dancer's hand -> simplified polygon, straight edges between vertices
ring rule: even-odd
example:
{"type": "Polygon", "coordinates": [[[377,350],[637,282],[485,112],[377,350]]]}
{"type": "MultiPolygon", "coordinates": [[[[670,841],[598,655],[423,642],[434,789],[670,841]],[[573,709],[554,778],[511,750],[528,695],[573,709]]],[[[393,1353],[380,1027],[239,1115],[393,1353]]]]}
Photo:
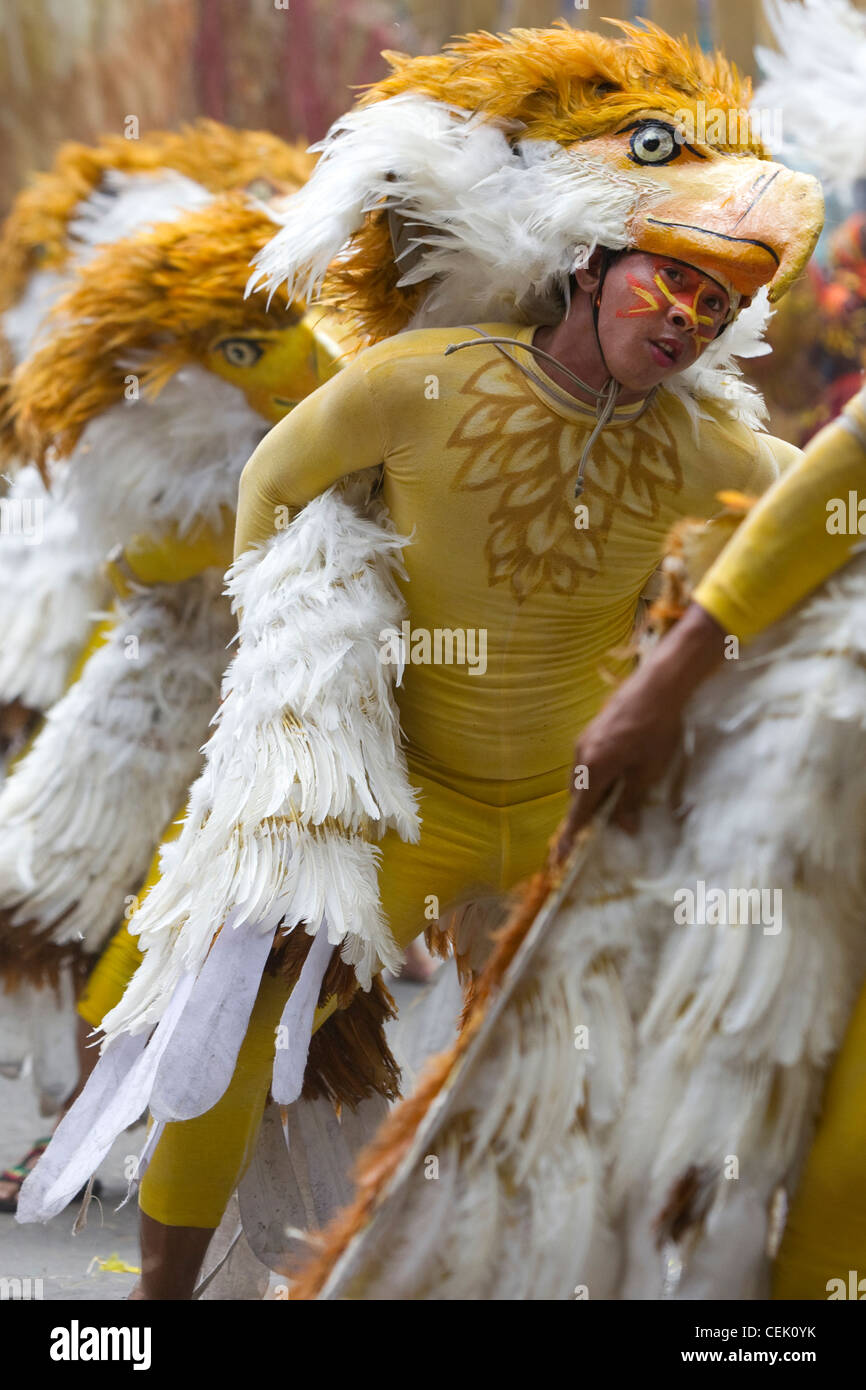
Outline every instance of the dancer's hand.
{"type": "Polygon", "coordinates": [[[623,684],[580,737],[575,748],[573,776],[576,781],[568,814],[550,855],[554,868],[565,860],[579,831],[589,822],[615,782],[622,778],[624,783],[613,820],[630,833],[637,828],[637,814],[648,787],[665,772],[679,743],[682,710],[696,687],[721,662],[724,652],[725,633],[697,604],[692,604],[675,628],[663,639],[647,662],[623,684]]]}

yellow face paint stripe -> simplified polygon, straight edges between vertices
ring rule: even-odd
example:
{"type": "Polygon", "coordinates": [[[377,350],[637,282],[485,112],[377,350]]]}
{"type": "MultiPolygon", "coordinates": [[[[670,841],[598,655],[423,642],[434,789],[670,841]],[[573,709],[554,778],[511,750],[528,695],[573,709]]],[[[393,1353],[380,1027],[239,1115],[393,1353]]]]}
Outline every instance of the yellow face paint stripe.
{"type": "Polygon", "coordinates": [[[655,274],[654,281],[670,303],[679,307],[687,314],[694,325],[702,324],[712,324],[713,320],[710,316],[699,314],[697,310],[697,303],[702,291],[700,286],[696,291],[690,304],[685,298],[674,295],[665,284],[659,272],[655,274]]]}
{"type": "Polygon", "coordinates": [[[662,307],[661,303],[651,290],[640,284],[634,276],[628,274],[626,278],[634,293],[645,302],[643,306],[624,311],[618,311],[617,317],[637,316],[652,312],[662,307]]]}
{"type": "MultiPolygon", "coordinates": [[[[654,282],[668,301],[682,309],[696,328],[701,324],[713,325],[712,317],[697,313],[697,302],[702,291],[699,286],[691,302],[672,293],[661,278],[660,273],[655,273],[654,282]]],[[[627,280],[635,295],[644,301],[643,305],[625,311],[621,310],[617,312],[617,317],[641,316],[663,307],[663,300],[656,297],[650,289],[640,284],[636,278],[629,274],[627,280]]],[[[703,345],[713,340],[715,332],[708,335],[696,333],[696,340],[699,345],[703,345]]]]}

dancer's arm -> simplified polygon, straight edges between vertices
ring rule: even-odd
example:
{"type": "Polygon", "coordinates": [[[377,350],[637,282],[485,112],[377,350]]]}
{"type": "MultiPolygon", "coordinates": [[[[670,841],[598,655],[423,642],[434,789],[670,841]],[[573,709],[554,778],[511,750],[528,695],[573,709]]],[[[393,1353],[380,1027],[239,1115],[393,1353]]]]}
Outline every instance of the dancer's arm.
{"type": "Polygon", "coordinates": [[[845,417],[824,428],[793,467],[764,495],[701,582],[684,617],[660,643],[650,659],[624,683],[580,737],[575,752],[575,765],[588,768],[587,785],[574,795],[566,824],[553,856],[562,860],[578,830],[588,822],[614,783],[625,781],[617,818],[625,828],[634,828],[636,810],[646,789],[663,772],[677,744],[681,711],[696,688],[724,659],[728,634],[745,641],[755,637],[847,562],[863,535],[835,533],[828,526],[832,499],[844,499],[847,508],[849,492],[866,495],[866,389],[846,408],[845,417]]]}
{"type": "Polygon", "coordinates": [[[172,525],[158,536],[144,535],[137,536],[117,554],[112,553],[106,567],[116,590],[122,597],[128,595],[133,585],[177,584],[191,578],[210,568],[217,568],[224,573],[232,561],[234,514],[228,507],[220,507],[220,521],[216,525],[199,519],[189,530],[182,533],[176,525],[172,525]]]}
{"type": "Polygon", "coordinates": [[[380,418],[368,379],[362,355],[331,381],[308,396],[265,437],[245,467],[241,477],[235,539],[235,557],[286,526],[286,513],[292,514],[344,476],[381,463],[387,450],[380,418]]]}
{"type": "Polygon", "coordinates": [[[800,460],[761,499],[696,589],[693,599],[727,632],[745,642],[758,635],[849,560],[855,547],[866,540],[866,515],[863,519],[864,533],[839,533],[833,522],[839,509],[828,505],[838,498],[847,519],[850,492],[866,497],[866,392],[862,392],[848,404],[840,420],[834,421],[816,436],[800,460]]]}

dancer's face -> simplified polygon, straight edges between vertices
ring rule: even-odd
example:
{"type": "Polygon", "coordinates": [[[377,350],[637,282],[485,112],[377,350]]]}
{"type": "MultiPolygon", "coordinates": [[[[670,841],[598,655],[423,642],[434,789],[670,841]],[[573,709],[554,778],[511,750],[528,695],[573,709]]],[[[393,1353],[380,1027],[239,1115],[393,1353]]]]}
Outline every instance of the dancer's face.
{"type": "MultiPolygon", "coordinates": [[[[720,284],[695,267],[661,255],[635,252],[618,257],[610,266],[604,279],[598,321],[598,335],[608,368],[615,379],[629,390],[643,393],[693,364],[725,322],[730,303],[728,294],[720,284]]],[[[592,294],[598,285],[598,272],[593,261],[587,269],[577,272],[578,284],[592,294]]]]}

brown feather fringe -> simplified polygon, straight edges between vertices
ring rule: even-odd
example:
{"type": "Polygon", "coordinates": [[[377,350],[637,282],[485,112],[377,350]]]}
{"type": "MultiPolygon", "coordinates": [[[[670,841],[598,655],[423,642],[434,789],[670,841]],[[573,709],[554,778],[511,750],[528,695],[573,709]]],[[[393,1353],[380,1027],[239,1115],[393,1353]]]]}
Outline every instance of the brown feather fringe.
{"type": "MultiPolygon", "coordinates": [[[[336,949],[325,974],[318,1002],[321,1007],[333,996],[337,996],[338,1008],[313,1036],[304,1081],[303,1096],[311,1100],[326,1094],[335,1104],[345,1104],[354,1109],[364,1099],[376,1093],[394,1101],[399,1095],[400,1069],[386,1041],[385,1024],[396,1015],[396,1006],[380,975],[376,975],[369,993],[359,990],[354,968],[342,961],[336,949]]],[[[287,935],[280,935],[269,956],[266,969],[269,974],[283,977],[292,988],[296,983],[313,940],[300,924],[287,935]]]]}
{"type": "Polygon", "coordinates": [[[43,932],[37,930],[37,922],[12,926],[13,910],[0,910],[0,981],[4,992],[11,993],[26,985],[59,991],[61,971],[65,968],[71,968],[76,994],[84,986],[96,957],[83,951],[78,940],[60,944],[50,941],[43,932]]]}
{"type": "Polygon", "coordinates": [[[386,1023],[397,1016],[396,1005],[379,974],[368,993],[357,990],[349,1006],[337,1010],[313,1036],[304,1078],[303,1097],[308,1100],[326,1096],[335,1104],[346,1105],[353,1109],[365,1098],[377,1093],[389,1100],[396,1100],[400,1093],[400,1069],[387,1044],[384,1029],[386,1023]]]}
{"type": "Polygon", "coordinates": [[[368,215],[362,228],[352,236],[344,259],[343,255],[331,265],[323,283],[322,300],[347,314],[352,329],[365,345],[393,336],[404,328],[429,288],[428,282],[397,288],[402,271],[396,264],[386,214],[375,211],[368,215]]]}
{"type": "Polygon", "coordinates": [[[712,1171],[692,1164],[673,1182],[667,1193],[664,1203],[653,1224],[656,1246],[660,1251],[668,1241],[679,1245],[688,1234],[696,1229],[706,1217],[714,1190],[715,1175],[712,1171]]]}
{"type": "MultiPolygon", "coordinates": [[[[288,933],[280,932],[272,948],[265,968],[273,977],[282,976],[291,987],[296,983],[311,946],[313,939],[300,924],[288,933]]],[[[325,974],[319,1000],[320,1007],[333,995],[337,995],[339,1008],[346,1008],[352,1000],[358,987],[354,968],[341,960],[339,952],[335,950],[325,974]]]]}

